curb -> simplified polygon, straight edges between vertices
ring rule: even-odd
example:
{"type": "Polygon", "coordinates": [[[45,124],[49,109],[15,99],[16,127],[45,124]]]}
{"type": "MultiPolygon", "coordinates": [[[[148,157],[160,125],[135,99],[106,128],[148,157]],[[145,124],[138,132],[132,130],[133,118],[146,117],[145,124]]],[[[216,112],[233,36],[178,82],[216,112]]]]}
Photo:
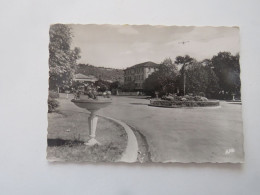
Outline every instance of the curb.
{"type": "Polygon", "coordinates": [[[123,127],[127,134],[128,138],[127,145],[125,150],[122,155],[121,159],[120,159],[115,162],[122,162],[133,163],[137,161],[138,153],[138,145],[137,140],[135,134],[134,134],[132,129],[125,123],[116,119],[115,119],[108,117],[100,115],[97,116],[99,116],[113,121],[117,123],[123,127]]]}

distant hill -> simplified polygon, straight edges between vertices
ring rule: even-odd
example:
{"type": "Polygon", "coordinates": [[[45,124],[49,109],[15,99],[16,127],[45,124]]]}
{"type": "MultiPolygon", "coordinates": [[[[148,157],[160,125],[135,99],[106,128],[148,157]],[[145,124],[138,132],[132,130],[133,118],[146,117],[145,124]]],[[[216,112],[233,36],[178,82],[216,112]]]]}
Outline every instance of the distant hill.
{"type": "Polygon", "coordinates": [[[102,67],[98,67],[88,64],[78,64],[78,65],[76,69],[76,74],[80,73],[86,75],[92,75],[99,79],[105,80],[118,81],[123,82],[124,80],[124,73],[122,69],[106,68],[102,67]]]}

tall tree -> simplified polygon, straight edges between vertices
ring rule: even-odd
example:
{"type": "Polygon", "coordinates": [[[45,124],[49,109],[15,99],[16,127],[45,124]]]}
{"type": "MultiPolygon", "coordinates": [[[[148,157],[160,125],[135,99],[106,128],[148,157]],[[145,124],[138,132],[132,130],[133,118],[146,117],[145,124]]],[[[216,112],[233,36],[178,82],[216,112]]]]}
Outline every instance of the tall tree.
{"type": "Polygon", "coordinates": [[[179,79],[179,83],[183,85],[179,87],[182,88],[183,88],[183,93],[185,96],[186,90],[186,68],[190,65],[196,62],[196,60],[195,59],[190,57],[189,55],[184,55],[186,56],[177,56],[175,60],[175,62],[176,64],[181,66],[181,67],[180,71],[181,75],[179,79]]]}
{"type": "Polygon", "coordinates": [[[235,55],[235,56],[230,54],[232,53],[228,52],[219,52],[218,55],[214,56],[211,60],[211,66],[219,79],[219,83],[220,89],[222,92],[227,93],[231,98],[231,94],[234,93],[239,96],[240,96],[240,88],[241,86],[240,75],[239,54],[235,55]]]}
{"type": "Polygon", "coordinates": [[[49,49],[49,88],[53,90],[59,89],[61,87],[66,87],[71,85],[72,83],[73,75],[76,64],[77,59],[81,58],[80,57],[80,48],[77,48],[71,49],[72,36],[72,32],[70,27],[66,25],[62,24],[53,24],[55,25],[51,25],[49,33],[50,38],[49,49]]]}
{"type": "Polygon", "coordinates": [[[205,93],[207,97],[212,98],[218,98],[219,90],[220,90],[219,83],[219,79],[216,75],[213,69],[209,66],[206,66],[204,67],[207,72],[208,76],[208,85],[205,93]]]}
{"type": "Polygon", "coordinates": [[[165,58],[163,62],[160,64],[166,65],[164,66],[168,67],[168,69],[172,72],[178,73],[176,72],[178,71],[176,65],[171,59],[172,58],[165,58]]]}
{"type": "Polygon", "coordinates": [[[191,64],[196,61],[196,60],[188,55],[184,55],[186,56],[177,56],[175,60],[175,62],[177,65],[181,65],[182,66],[181,69],[187,68],[185,67],[191,64]]]}
{"type": "Polygon", "coordinates": [[[210,67],[206,66],[199,62],[196,62],[189,66],[185,72],[186,76],[186,85],[187,93],[192,93],[196,95],[202,92],[207,96],[209,97],[213,97],[218,91],[218,79],[213,71],[210,67]]]}

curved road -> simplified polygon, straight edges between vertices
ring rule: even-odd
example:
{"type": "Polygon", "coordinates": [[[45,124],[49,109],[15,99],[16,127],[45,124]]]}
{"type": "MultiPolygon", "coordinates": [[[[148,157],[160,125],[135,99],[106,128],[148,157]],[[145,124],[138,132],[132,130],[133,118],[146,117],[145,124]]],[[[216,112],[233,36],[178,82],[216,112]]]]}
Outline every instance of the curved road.
{"type": "Polygon", "coordinates": [[[153,162],[239,162],[243,161],[243,144],[242,115],[241,117],[242,108],[241,104],[221,102],[221,108],[166,108],[152,107],[148,106],[149,100],[131,97],[113,96],[113,102],[109,107],[105,108],[99,112],[100,114],[121,120],[137,129],[146,137],[153,162]]]}

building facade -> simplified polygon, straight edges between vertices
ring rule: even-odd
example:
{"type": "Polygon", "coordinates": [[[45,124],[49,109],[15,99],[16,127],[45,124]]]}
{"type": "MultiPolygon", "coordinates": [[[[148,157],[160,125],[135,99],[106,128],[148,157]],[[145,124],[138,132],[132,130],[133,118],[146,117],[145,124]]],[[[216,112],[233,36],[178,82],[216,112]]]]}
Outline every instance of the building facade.
{"type": "Polygon", "coordinates": [[[151,74],[159,69],[159,64],[157,64],[153,62],[143,62],[145,63],[138,64],[125,69],[124,72],[124,82],[126,85],[131,83],[135,85],[134,88],[136,90],[142,90],[143,88],[143,84],[146,78],[148,78],[151,74]]]}

